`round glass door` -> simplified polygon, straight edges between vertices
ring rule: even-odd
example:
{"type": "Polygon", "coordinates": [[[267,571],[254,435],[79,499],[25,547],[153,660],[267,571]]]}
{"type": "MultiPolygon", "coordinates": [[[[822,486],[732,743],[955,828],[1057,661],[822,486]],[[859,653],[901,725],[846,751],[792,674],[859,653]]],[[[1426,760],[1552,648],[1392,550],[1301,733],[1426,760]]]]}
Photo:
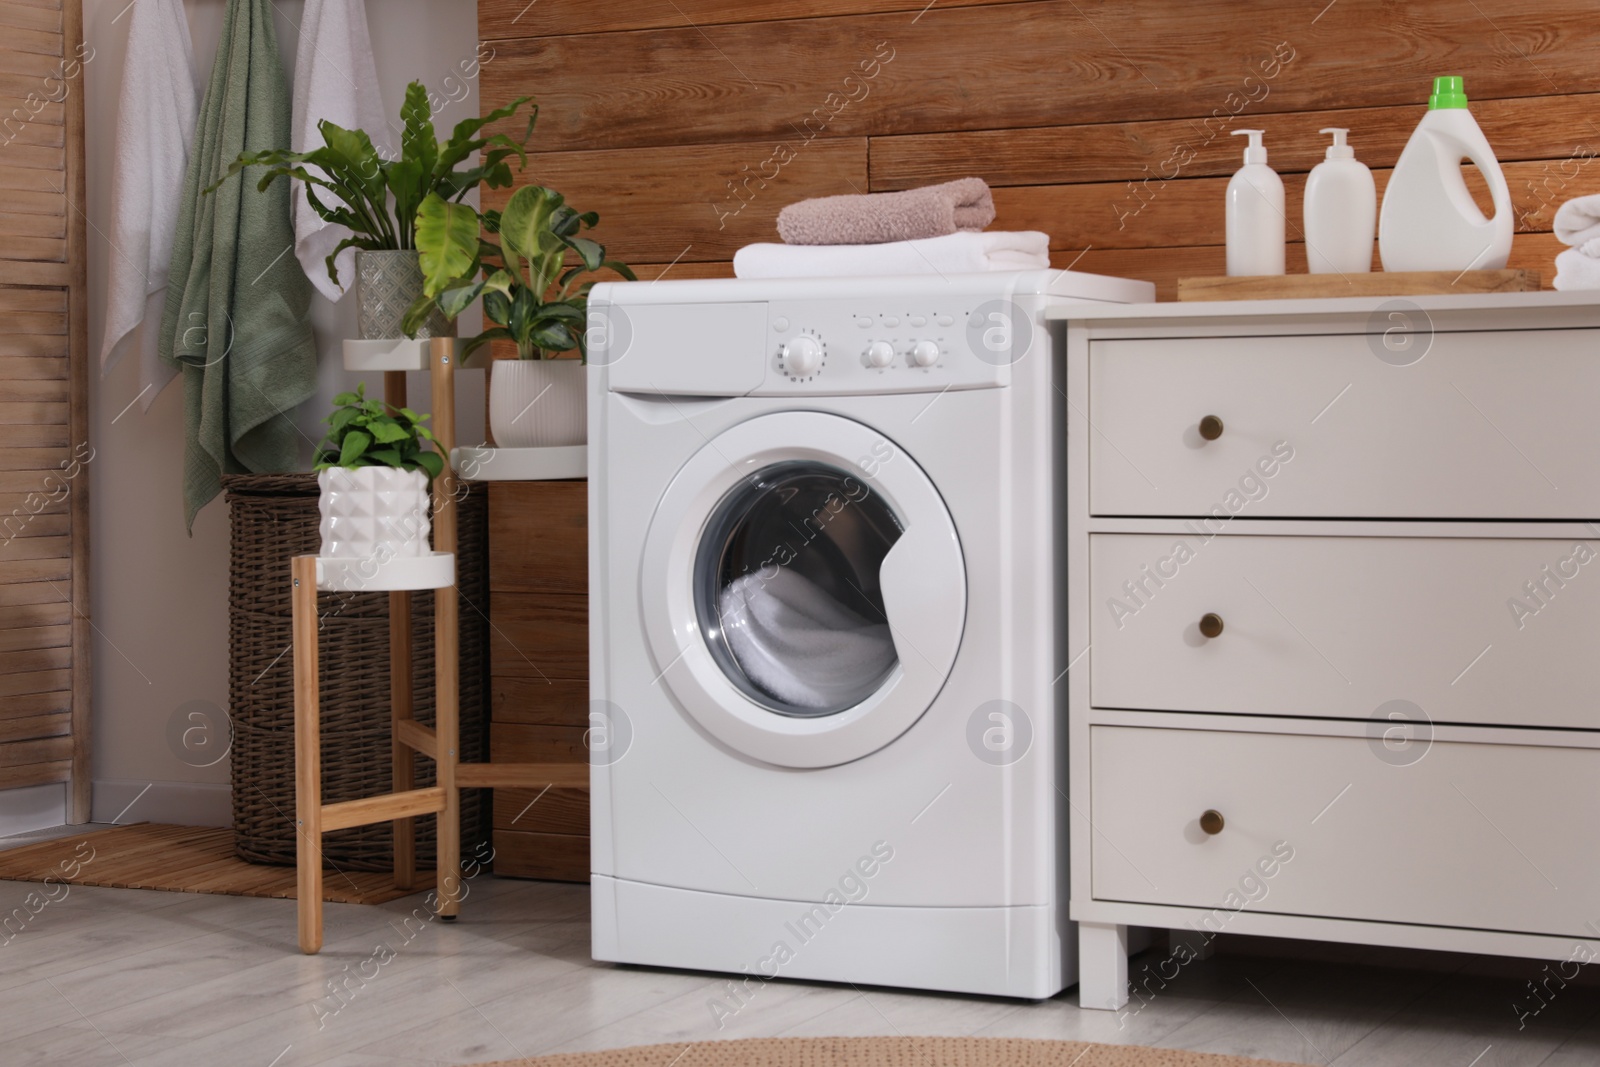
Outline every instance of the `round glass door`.
{"type": "Polygon", "coordinates": [[[755,703],[780,715],[807,717],[831,716],[862,703],[886,684],[898,662],[880,580],[881,565],[903,533],[902,523],[881,495],[873,493],[858,476],[824,463],[809,460],[773,463],[744,478],[724,496],[708,516],[694,563],[695,610],[704,639],[715,663],[728,680],[755,703]]]}
{"type": "Polygon", "coordinates": [[[802,769],[835,766],[873,753],[906,732],[935,701],[956,663],[966,619],[966,567],[951,513],[927,474],[904,447],[860,422],[821,412],[783,410],[729,425],[690,456],[662,492],[651,517],[638,564],[638,601],[653,672],[651,683],[715,739],[746,758],[802,769]],[[853,457],[889,456],[866,471],[853,457]]]}

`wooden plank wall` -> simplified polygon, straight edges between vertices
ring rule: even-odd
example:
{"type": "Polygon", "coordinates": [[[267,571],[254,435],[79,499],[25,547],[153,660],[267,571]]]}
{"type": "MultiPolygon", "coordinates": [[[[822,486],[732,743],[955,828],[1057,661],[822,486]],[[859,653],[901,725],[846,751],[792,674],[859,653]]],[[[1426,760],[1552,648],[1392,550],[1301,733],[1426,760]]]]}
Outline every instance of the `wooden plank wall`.
{"type": "Polygon", "coordinates": [[[0,4],[0,455],[0,789],[69,781],[69,820],[83,823],[89,816],[88,731],[89,711],[88,464],[92,459],[87,427],[84,187],[81,1],[3,0],[0,4]]]}
{"type": "Polygon", "coordinates": [[[1229,129],[1263,127],[1273,163],[1288,185],[1292,271],[1305,269],[1298,224],[1305,173],[1323,157],[1323,126],[1344,126],[1382,185],[1422,112],[1433,75],[1463,74],[1474,113],[1497,151],[1513,191],[1519,227],[1510,264],[1554,276],[1551,219],[1561,200],[1600,190],[1600,23],[1591,4],[1572,0],[1488,5],[1472,0],[1351,0],[1191,2],[1176,0],[1044,0],[1008,4],[973,0],[612,0],[604,5],[563,0],[479,0],[480,35],[493,51],[480,76],[483,109],[532,93],[542,106],[531,176],[603,216],[597,236],[645,277],[728,276],[731,253],[746,242],[774,239],[778,208],[808,196],[894,190],[976,173],[995,187],[999,228],[1048,231],[1054,265],[1148,279],[1170,300],[1179,276],[1223,274],[1223,188],[1240,161],[1243,140],[1229,129]]]}
{"type": "MultiPolygon", "coordinates": [[[[491,762],[588,763],[584,734],[588,726],[587,482],[488,482],[489,504],[491,654],[491,762]]],[[[590,873],[588,789],[498,789],[493,798],[493,842],[496,874],[586,882],[590,873]]]]}

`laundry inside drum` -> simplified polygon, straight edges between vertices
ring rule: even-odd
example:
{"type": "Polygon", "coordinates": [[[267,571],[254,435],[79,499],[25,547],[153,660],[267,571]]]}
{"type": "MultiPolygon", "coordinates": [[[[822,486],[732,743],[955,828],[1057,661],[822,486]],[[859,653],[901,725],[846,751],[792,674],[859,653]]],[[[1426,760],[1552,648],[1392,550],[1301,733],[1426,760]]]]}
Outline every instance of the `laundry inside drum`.
{"type": "Polygon", "coordinates": [[[695,599],[702,633],[717,664],[735,686],[756,703],[778,714],[810,717],[834,714],[857,705],[879,690],[899,663],[880,587],[880,566],[904,529],[887,502],[854,473],[818,462],[791,461],[768,466],[742,481],[720,501],[705,526],[695,565],[695,599]]]}

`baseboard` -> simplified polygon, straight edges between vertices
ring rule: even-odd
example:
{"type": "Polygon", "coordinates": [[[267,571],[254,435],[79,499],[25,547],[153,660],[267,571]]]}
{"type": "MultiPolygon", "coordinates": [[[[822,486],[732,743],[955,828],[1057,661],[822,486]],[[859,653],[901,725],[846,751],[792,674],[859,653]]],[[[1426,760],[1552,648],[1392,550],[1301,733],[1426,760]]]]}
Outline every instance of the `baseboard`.
{"type": "Polygon", "coordinates": [[[57,783],[12,789],[0,790],[0,838],[63,825],[66,820],[66,786],[57,783]]]}
{"type": "Polygon", "coordinates": [[[133,780],[94,780],[92,797],[92,821],[98,823],[118,823],[153,822],[180,825],[207,826],[227,826],[232,824],[231,788],[225,784],[166,782],[148,782],[133,780]]]}

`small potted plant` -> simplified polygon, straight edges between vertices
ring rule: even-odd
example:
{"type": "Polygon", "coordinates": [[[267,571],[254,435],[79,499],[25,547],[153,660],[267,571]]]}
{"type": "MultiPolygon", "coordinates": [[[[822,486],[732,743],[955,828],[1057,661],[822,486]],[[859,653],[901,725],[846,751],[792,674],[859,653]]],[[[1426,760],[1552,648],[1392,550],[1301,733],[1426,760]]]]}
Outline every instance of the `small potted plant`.
{"type": "Polygon", "coordinates": [[[449,335],[454,327],[441,313],[424,317],[403,332],[401,319],[423,289],[413,230],[418,207],[429,196],[455,203],[481,183],[495,189],[512,184],[511,156],[526,166],[526,147],[539,111],[534,105],[521,142],[503,134],[479,137],[484,126],[511,116],[532,97],[522,97],[480,118],[467,119],[456,125],[448,141],[437,142],[427,91],[419,81],[409,84],[401,111],[401,154],[392,160],[381,157],[366,131],[345,129],[325,120],[318,124],[325,143],[313,151],[298,153],[283,149],[239,155],[223,180],[254,164],[267,168],[257,187],[262,191],[279,178],[291,177],[303,181],[308,202],[320,218],[352,231],[325,260],[330,279],[342,286],[335,260],[345,248],[356,248],[356,284],[360,335],[364,340],[449,335]],[[462,167],[474,152],[482,153],[476,166],[462,167]]]}
{"type": "Polygon", "coordinates": [[[430,417],[364,397],[364,385],[334,397],[335,409],[326,420],[330,430],[320,446],[317,462],[322,557],[390,559],[425,555],[430,551],[429,484],[444,468],[442,455],[423,446],[434,438],[423,424],[430,417]]]}
{"type": "Polygon", "coordinates": [[[415,232],[424,279],[423,293],[407,313],[407,325],[439,309],[451,321],[481,296],[486,329],[463,344],[462,359],[496,339],[515,343],[518,359],[495,361],[490,380],[490,426],[499,447],[533,447],[583,444],[586,438],[586,402],[583,375],[588,292],[599,279],[585,276],[606,268],[631,281],[635,273],[624,263],[607,259],[604,246],[579,234],[599,221],[596,212],[578,213],[555,190],[529,185],[513,192],[503,211],[478,214],[472,207],[433,195],[422,201],[415,232]],[[498,244],[481,239],[480,230],[499,236],[498,244]],[[575,351],[579,358],[560,358],[575,351]]]}

